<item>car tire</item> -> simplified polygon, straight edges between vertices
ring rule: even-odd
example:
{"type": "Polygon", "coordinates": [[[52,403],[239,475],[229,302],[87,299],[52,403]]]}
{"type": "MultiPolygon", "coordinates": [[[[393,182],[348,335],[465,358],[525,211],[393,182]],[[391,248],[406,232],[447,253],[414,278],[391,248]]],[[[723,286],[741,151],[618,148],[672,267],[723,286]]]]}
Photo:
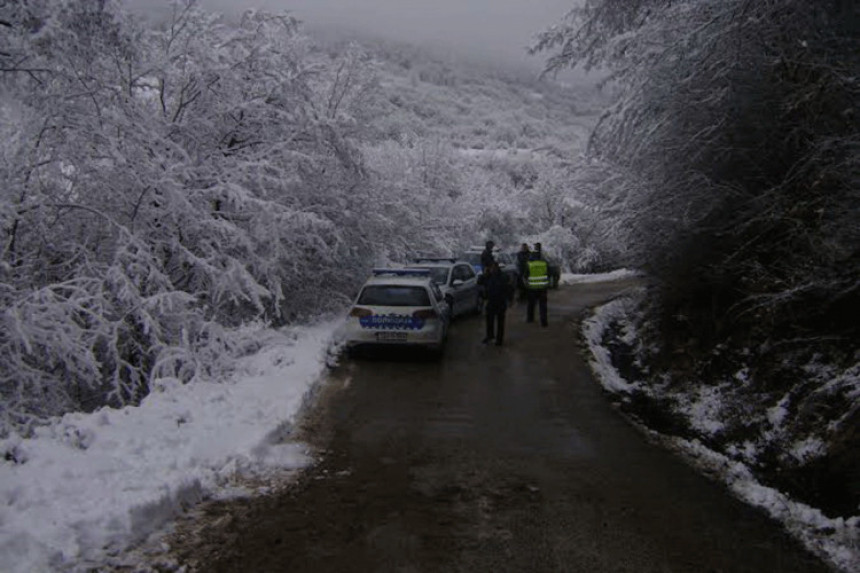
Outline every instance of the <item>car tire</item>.
{"type": "Polygon", "coordinates": [[[484,299],[483,294],[479,292],[476,298],[476,303],[472,313],[479,316],[482,314],[484,303],[484,299]]]}

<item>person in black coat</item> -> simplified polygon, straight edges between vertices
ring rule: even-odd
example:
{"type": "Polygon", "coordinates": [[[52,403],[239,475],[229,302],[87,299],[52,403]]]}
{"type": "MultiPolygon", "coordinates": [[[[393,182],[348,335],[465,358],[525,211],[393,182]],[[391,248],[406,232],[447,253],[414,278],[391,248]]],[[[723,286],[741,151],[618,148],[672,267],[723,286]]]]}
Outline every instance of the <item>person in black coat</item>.
{"type": "Polygon", "coordinates": [[[486,242],[484,251],[481,254],[480,261],[481,259],[482,272],[486,272],[491,263],[495,261],[495,258],[493,252],[494,246],[494,242],[491,240],[486,242]]]}
{"type": "Polygon", "coordinates": [[[487,301],[486,312],[486,336],[482,342],[486,344],[493,340],[497,346],[503,345],[505,326],[505,315],[507,308],[507,303],[513,293],[513,288],[506,274],[501,271],[497,262],[493,261],[485,270],[481,277],[487,301]]]}
{"type": "Polygon", "coordinates": [[[520,300],[525,300],[527,296],[526,282],[527,270],[528,261],[530,260],[531,252],[527,243],[523,243],[520,250],[517,253],[517,285],[516,285],[520,300]]]}

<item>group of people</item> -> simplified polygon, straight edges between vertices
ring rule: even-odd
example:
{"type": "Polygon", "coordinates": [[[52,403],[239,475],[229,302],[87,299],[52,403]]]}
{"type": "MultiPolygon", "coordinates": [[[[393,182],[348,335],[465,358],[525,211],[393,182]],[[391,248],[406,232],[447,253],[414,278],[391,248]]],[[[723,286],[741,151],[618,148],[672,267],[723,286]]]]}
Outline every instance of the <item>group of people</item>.
{"type": "Polygon", "coordinates": [[[502,272],[493,252],[495,245],[493,241],[487,241],[481,256],[482,273],[481,280],[486,301],[486,335],[482,343],[494,341],[499,347],[503,344],[505,328],[505,316],[509,300],[513,301],[515,292],[519,292],[521,301],[524,297],[527,301],[526,322],[531,323],[535,322],[535,311],[537,307],[541,326],[546,327],[548,323],[547,312],[547,292],[550,283],[547,263],[543,256],[541,243],[535,243],[533,251],[525,242],[517,254],[517,285],[511,284],[506,273],[502,272]]]}

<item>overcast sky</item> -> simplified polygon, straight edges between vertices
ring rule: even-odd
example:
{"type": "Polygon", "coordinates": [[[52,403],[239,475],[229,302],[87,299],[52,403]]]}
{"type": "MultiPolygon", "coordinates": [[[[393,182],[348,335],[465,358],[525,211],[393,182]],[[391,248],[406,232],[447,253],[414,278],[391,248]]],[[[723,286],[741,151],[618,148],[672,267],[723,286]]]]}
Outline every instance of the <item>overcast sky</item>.
{"type": "MultiPolygon", "coordinates": [[[[491,58],[499,62],[529,63],[535,67],[541,65],[543,58],[526,56],[525,51],[536,33],[557,22],[576,4],[576,0],[200,0],[203,7],[214,11],[235,13],[250,7],[272,11],[287,10],[305,23],[309,29],[320,27],[335,27],[354,30],[421,45],[429,44],[480,59],[491,58]]],[[[136,9],[156,10],[165,6],[168,0],[125,0],[126,4],[136,9]]]]}

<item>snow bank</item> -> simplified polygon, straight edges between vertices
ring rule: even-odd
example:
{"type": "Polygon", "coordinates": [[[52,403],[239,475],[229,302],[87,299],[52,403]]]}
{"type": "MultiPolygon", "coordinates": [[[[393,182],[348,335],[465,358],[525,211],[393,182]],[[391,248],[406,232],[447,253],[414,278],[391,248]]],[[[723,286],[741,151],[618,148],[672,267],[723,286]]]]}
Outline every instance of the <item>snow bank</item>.
{"type": "Polygon", "coordinates": [[[604,335],[615,317],[621,315],[630,303],[630,299],[622,298],[613,301],[601,308],[601,312],[597,312],[583,322],[582,329],[591,351],[590,367],[597,375],[606,389],[616,394],[628,394],[638,388],[638,384],[626,381],[614,367],[610,350],[603,345],[604,335]]]}
{"type": "Polygon", "coordinates": [[[560,285],[567,285],[588,283],[613,281],[642,276],[641,272],[635,270],[623,269],[619,269],[608,273],[592,274],[581,274],[563,273],[560,278],[560,285]]]}
{"type": "MultiPolygon", "coordinates": [[[[759,483],[747,465],[708,448],[699,441],[663,436],[648,430],[669,447],[677,451],[705,473],[727,484],[737,497],[754,506],[762,508],[810,550],[846,573],[860,571],[860,516],[830,519],[817,509],[793,500],[779,491],[759,483]]],[[[635,389],[654,394],[654,390],[639,382],[633,383],[624,380],[612,363],[609,351],[603,344],[606,333],[613,323],[622,326],[625,340],[634,332],[628,320],[635,303],[629,298],[620,298],[600,307],[582,324],[583,332],[592,355],[591,366],[598,380],[607,391],[617,394],[629,393],[635,389]]],[[[703,388],[690,403],[681,405],[692,426],[709,435],[720,428],[719,413],[722,407],[718,394],[703,388]]],[[[797,455],[805,455],[808,450],[817,448],[820,444],[802,443],[796,445],[797,455]]],[[[744,458],[754,462],[756,450],[748,443],[749,450],[744,458]]],[[[776,420],[785,414],[774,410],[768,413],[776,420]]]]}
{"type": "Polygon", "coordinates": [[[324,370],[326,349],[337,324],[327,323],[307,328],[267,333],[261,351],[241,359],[232,378],[221,383],[200,383],[185,385],[174,379],[156,380],[151,393],[140,406],[118,410],[102,409],[91,414],[69,414],[38,430],[34,438],[12,437],[0,442],[0,450],[6,454],[6,463],[0,463],[0,562],[4,571],[23,572],[82,568],[84,563],[100,563],[156,530],[183,509],[207,497],[241,494],[230,485],[233,477],[304,466],[310,460],[302,444],[285,442],[305,396],[324,370]]]}
{"type": "Polygon", "coordinates": [[[757,481],[748,467],[706,447],[696,440],[691,441],[678,438],[668,438],[667,442],[699,468],[727,484],[736,496],[753,506],[762,508],[774,519],[782,523],[786,530],[799,540],[810,550],[847,573],[860,571],[860,517],[856,516],[848,519],[827,517],[818,509],[793,500],[779,491],[761,484],[757,481]]]}

